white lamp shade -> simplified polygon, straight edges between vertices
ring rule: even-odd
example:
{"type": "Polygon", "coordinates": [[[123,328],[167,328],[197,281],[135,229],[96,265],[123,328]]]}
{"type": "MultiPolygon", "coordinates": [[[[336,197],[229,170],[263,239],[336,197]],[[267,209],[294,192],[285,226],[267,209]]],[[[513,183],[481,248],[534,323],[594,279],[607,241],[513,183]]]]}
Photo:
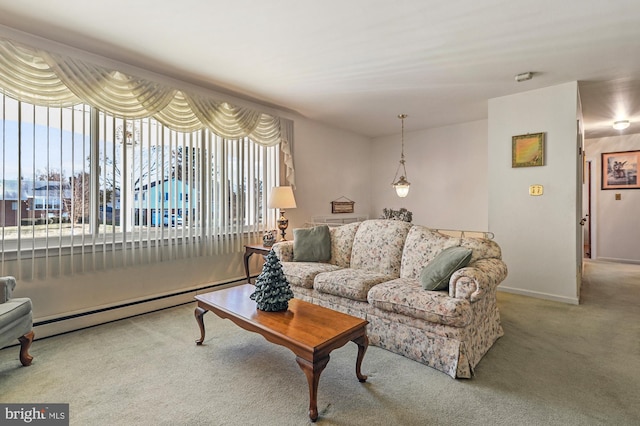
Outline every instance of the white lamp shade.
{"type": "Polygon", "coordinates": [[[268,207],[271,208],[285,209],[296,208],[296,203],[293,192],[291,186],[281,186],[279,187],[273,187],[270,194],[268,202],[268,207]]]}

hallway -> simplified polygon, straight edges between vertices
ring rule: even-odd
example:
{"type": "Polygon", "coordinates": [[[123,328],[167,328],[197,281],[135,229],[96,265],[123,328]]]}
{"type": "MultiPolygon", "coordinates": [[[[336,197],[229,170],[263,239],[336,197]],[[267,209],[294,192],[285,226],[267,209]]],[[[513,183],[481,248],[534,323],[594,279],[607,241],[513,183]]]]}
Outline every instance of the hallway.
{"type": "Polygon", "coordinates": [[[583,280],[580,300],[580,304],[589,304],[593,303],[598,304],[605,301],[614,305],[609,307],[615,307],[617,303],[625,305],[630,303],[640,306],[640,264],[618,263],[585,259],[583,271],[583,280]]]}

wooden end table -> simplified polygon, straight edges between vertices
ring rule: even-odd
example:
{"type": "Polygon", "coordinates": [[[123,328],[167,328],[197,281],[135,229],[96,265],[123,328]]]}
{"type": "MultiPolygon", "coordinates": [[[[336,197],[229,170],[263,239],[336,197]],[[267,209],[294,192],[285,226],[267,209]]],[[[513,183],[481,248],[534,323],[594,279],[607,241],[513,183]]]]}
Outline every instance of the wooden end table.
{"type": "Polygon", "coordinates": [[[201,337],[195,342],[201,346],[205,338],[203,315],[210,310],[220,317],[229,319],[242,328],[262,335],[267,341],[289,348],[296,356],[296,361],[307,377],[309,389],[309,418],[315,422],[318,416],[317,403],[317,392],[320,375],[329,361],[331,351],[343,346],[351,340],[359,346],[356,362],[356,376],[360,382],[365,382],[368,376],[361,374],[361,364],[368,346],[368,338],[365,330],[368,321],[296,299],[290,299],[288,311],[278,312],[266,312],[258,310],[254,301],[248,297],[256,289],[250,283],[195,296],[197,304],[195,311],[195,317],[200,329],[201,337]]]}
{"type": "Polygon", "coordinates": [[[267,247],[261,244],[257,244],[253,245],[244,245],[245,251],[243,259],[245,271],[246,275],[247,283],[250,283],[250,278],[249,261],[250,257],[254,254],[260,254],[264,256],[268,254],[272,247],[267,247]]]}

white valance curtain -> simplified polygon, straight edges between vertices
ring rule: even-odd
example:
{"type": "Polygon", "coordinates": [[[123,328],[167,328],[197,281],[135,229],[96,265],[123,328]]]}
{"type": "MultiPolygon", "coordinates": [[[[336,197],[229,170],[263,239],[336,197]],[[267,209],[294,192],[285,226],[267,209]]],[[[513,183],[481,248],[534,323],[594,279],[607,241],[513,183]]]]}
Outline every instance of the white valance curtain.
{"type": "Polygon", "coordinates": [[[172,88],[157,82],[142,79],[73,58],[40,50],[0,38],[0,83],[6,94],[19,100],[41,106],[64,107],[85,103],[116,116],[129,119],[153,117],[170,129],[182,132],[190,132],[205,128],[224,138],[233,139],[248,137],[258,144],[271,146],[281,143],[286,169],[286,177],[289,184],[295,187],[295,175],[292,156],[293,130],[292,121],[244,107],[237,106],[202,95],[172,88]]]}

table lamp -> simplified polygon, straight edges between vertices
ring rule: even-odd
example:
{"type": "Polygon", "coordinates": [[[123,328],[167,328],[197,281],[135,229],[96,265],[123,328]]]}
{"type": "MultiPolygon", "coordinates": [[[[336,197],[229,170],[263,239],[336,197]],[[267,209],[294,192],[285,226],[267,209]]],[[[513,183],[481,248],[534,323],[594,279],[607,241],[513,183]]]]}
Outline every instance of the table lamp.
{"type": "Polygon", "coordinates": [[[280,209],[280,216],[277,221],[278,227],[281,232],[281,237],[279,241],[286,241],[286,230],[288,226],[288,220],[285,216],[285,210],[291,208],[297,208],[296,203],[291,186],[281,186],[277,187],[273,187],[270,194],[268,202],[268,208],[280,209]]]}

